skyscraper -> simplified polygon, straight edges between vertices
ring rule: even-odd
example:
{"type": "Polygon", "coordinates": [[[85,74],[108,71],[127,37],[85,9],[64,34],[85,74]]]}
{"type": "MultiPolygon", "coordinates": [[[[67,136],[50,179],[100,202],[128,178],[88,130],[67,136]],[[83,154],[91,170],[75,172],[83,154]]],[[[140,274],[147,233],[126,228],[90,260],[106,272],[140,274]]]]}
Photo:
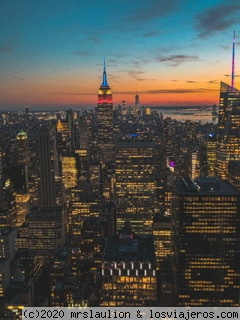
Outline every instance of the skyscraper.
{"type": "Polygon", "coordinates": [[[55,250],[63,245],[65,238],[64,214],[64,210],[60,207],[41,208],[35,207],[31,209],[30,213],[27,217],[27,222],[20,227],[17,242],[17,247],[23,251],[26,250],[28,255],[36,255],[40,257],[52,257],[55,250]]]}
{"type": "Polygon", "coordinates": [[[228,162],[232,160],[240,160],[240,134],[239,130],[240,122],[240,91],[233,87],[221,82],[220,92],[219,113],[219,118],[217,136],[217,149],[216,174],[222,179],[226,179],[228,168],[228,162]]]}
{"type": "Polygon", "coordinates": [[[72,188],[77,186],[77,178],[78,174],[77,169],[76,158],[75,156],[67,155],[63,155],[62,158],[62,177],[65,188],[72,188]]]}
{"type": "Polygon", "coordinates": [[[197,179],[195,183],[191,180],[186,178],[174,182],[173,206],[172,221],[173,230],[174,272],[174,277],[177,293],[179,306],[239,306],[239,246],[240,218],[239,214],[240,206],[240,192],[235,189],[230,183],[220,181],[214,177],[210,177],[204,178],[202,177],[197,179]]]}
{"type": "Polygon", "coordinates": [[[27,133],[22,130],[17,134],[16,139],[16,145],[17,165],[15,168],[16,172],[18,171],[22,173],[16,177],[20,180],[19,182],[19,186],[26,192],[28,191],[28,175],[30,159],[29,148],[29,143],[27,133]]]}
{"type": "Polygon", "coordinates": [[[4,196],[3,189],[4,185],[3,170],[3,153],[1,143],[0,145],[0,208],[1,210],[4,206],[4,196]]]}
{"type": "Polygon", "coordinates": [[[171,219],[169,216],[165,216],[159,213],[154,216],[154,218],[152,227],[153,229],[153,235],[155,250],[157,266],[159,267],[160,263],[165,259],[171,255],[171,219]]]}
{"type": "Polygon", "coordinates": [[[216,156],[216,134],[212,132],[208,134],[206,144],[206,156],[207,174],[209,176],[215,176],[215,172],[216,156]]]}
{"type": "Polygon", "coordinates": [[[29,145],[27,133],[22,130],[17,134],[16,138],[17,146],[17,163],[19,164],[28,165],[29,163],[29,149],[28,151],[29,145]]]}
{"type": "Polygon", "coordinates": [[[155,146],[153,142],[147,141],[125,141],[116,143],[116,185],[115,190],[116,212],[116,218],[117,230],[122,229],[126,220],[129,220],[135,233],[144,234],[151,233],[153,217],[156,211],[156,192],[155,161],[155,146]]]}
{"type": "Polygon", "coordinates": [[[54,207],[56,204],[55,179],[55,177],[58,176],[58,164],[56,142],[56,138],[54,128],[43,127],[40,132],[39,141],[39,152],[40,174],[40,201],[41,207],[54,207]]]}
{"type": "Polygon", "coordinates": [[[240,161],[230,161],[228,164],[228,169],[227,180],[232,184],[239,190],[240,190],[240,161]]]}
{"type": "Polygon", "coordinates": [[[108,84],[105,63],[104,61],[103,80],[98,92],[97,118],[97,137],[99,154],[99,158],[100,162],[104,162],[104,163],[113,161],[114,153],[113,125],[113,112],[112,93],[111,89],[108,84]]]}
{"type": "Polygon", "coordinates": [[[108,237],[104,254],[102,266],[102,279],[101,301],[100,305],[106,307],[115,307],[145,306],[156,305],[157,299],[157,279],[156,264],[153,239],[152,235],[142,236],[134,234],[127,224],[126,225],[119,235],[113,235],[108,237]]]}

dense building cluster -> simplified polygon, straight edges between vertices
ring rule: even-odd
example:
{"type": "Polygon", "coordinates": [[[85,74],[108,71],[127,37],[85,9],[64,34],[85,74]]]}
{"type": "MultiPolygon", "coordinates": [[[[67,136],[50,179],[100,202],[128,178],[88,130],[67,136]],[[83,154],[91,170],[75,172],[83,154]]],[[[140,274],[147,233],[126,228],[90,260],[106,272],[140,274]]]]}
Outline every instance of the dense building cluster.
{"type": "MultiPolygon", "coordinates": [[[[102,84],[99,89],[97,107],[93,110],[71,109],[56,111],[33,111],[29,108],[16,112],[1,112],[0,118],[0,313],[4,319],[21,319],[21,311],[24,306],[184,306],[239,306],[240,216],[240,91],[223,83],[220,89],[219,124],[175,120],[164,116],[155,109],[141,106],[137,94],[134,106],[128,106],[125,101],[113,109],[111,89],[108,84],[106,69],[104,65],[102,84]]],[[[214,105],[212,113],[217,114],[214,105]]]]}

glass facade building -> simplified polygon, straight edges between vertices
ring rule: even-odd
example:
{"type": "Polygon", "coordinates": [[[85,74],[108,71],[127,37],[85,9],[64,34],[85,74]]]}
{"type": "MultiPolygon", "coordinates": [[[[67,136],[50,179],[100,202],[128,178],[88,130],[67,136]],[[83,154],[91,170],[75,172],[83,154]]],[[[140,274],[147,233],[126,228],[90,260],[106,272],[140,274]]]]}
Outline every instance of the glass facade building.
{"type": "Polygon", "coordinates": [[[216,170],[216,175],[222,179],[226,179],[228,170],[228,162],[232,160],[240,160],[240,133],[239,129],[240,123],[240,91],[233,87],[221,82],[220,93],[219,112],[219,116],[217,136],[217,149],[216,170]]]}

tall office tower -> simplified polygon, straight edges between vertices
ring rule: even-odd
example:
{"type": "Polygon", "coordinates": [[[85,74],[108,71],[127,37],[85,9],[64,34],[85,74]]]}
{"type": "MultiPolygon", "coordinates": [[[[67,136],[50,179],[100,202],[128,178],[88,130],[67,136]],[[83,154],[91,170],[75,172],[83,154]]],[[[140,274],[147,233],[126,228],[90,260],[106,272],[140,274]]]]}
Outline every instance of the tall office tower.
{"type": "Polygon", "coordinates": [[[70,139],[69,127],[69,123],[66,120],[64,121],[60,119],[59,118],[56,127],[58,137],[62,138],[61,139],[61,142],[65,144],[68,144],[70,139]]]}
{"type": "Polygon", "coordinates": [[[69,231],[70,236],[70,240],[73,247],[80,247],[81,239],[81,228],[84,218],[91,217],[98,217],[99,215],[100,209],[98,195],[95,191],[90,183],[86,181],[80,181],[77,187],[71,189],[71,193],[70,200],[68,218],[68,225],[67,227],[69,231]]]}
{"type": "Polygon", "coordinates": [[[164,189],[164,197],[163,201],[164,207],[164,214],[167,216],[171,216],[172,202],[172,180],[175,179],[175,176],[167,178],[168,180],[164,189]]]}
{"type": "Polygon", "coordinates": [[[105,219],[98,217],[85,217],[82,222],[81,229],[81,254],[84,259],[93,261],[96,267],[100,267],[102,262],[102,258],[103,250],[107,233],[107,222],[105,219]]]}
{"type": "Polygon", "coordinates": [[[77,161],[75,156],[70,156],[65,155],[67,156],[62,156],[62,177],[65,188],[72,188],[77,186],[78,177],[77,166],[77,161]]]}
{"type": "Polygon", "coordinates": [[[137,93],[135,96],[135,106],[139,106],[140,102],[139,96],[137,93]]]}
{"type": "Polygon", "coordinates": [[[4,137],[0,136],[0,189],[0,226],[11,226],[15,225],[15,202],[13,186],[12,182],[10,178],[11,174],[10,170],[6,170],[5,159],[6,152],[4,150],[3,138],[4,137]]]}
{"type": "Polygon", "coordinates": [[[239,306],[239,270],[240,218],[239,214],[240,206],[240,192],[229,183],[225,181],[221,181],[214,177],[202,177],[197,179],[195,184],[192,180],[186,178],[174,181],[174,190],[172,221],[173,228],[174,274],[175,285],[177,290],[178,302],[179,306],[228,306],[235,307],[239,306]]]}
{"type": "Polygon", "coordinates": [[[151,235],[146,236],[135,235],[130,229],[125,227],[119,235],[113,235],[108,237],[102,264],[102,292],[100,305],[106,307],[116,307],[147,306],[156,305],[157,301],[157,285],[156,266],[153,239],[151,235]]]}
{"type": "Polygon", "coordinates": [[[127,141],[125,142],[117,142],[115,155],[116,159],[116,180],[115,191],[116,213],[116,222],[117,230],[121,230],[123,228],[125,220],[129,220],[132,226],[134,232],[141,234],[143,233],[147,234],[152,232],[152,225],[153,217],[156,212],[156,189],[157,187],[155,173],[155,143],[148,141],[127,141]]]}
{"type": "Polygon", "coordinates": [[[74,138],[74,111],[72,109],[68,109],[66,112],[66,118],[69,125],[69,132],[70,138],[74,138]]]}
{"type": "Polygon", "coordinates": [[[176,135],[176,125],[175,120],[174,120],[169,117],[168,117],[164,120],[163,125],[163,134],[164,148],[165,148],[164,152],[167,158],[168,157],[169,159],[173,158],[174,160],[176,155],[175,152],[175,140],[174,142],[176,135]]]}
{"type": "Polygon", "coordinates": [[[86,116],[84,115],[80,117],[79,124],[79,137],[80,149],[89,149],[89,127],[86,116]]]}
{"type": "Polygon", "coordinates": [[[69,127],[69,133],[71,145],[71,151],[74,151],[76,147],[77,149],[79,146],[79,140],[78,125],[78,116],[77,112],[76,112],[71,109],[68,109],[66,113],[66,117],[69,127]]]}
{"type": "Polygon", "coordinates": [[[76,162],[78,174],[78,178],[80,178],[82,176],[89,177],[89,151],[86,149],[76,149],[75,152],[76,158],[76,162]]]}
{"type": "Polygon", "coordinates": [[[3,168],[3,153],[1,143],[0,144],[0,208],[1,210],[4,206],[4,190],[3,192],[4,185],[3,168]]]}
{"type": "Polygon", "coordinates": [[[98,190],[99,190],[100,180],[100,164],[98,163],[94,164],[91,164],[89,167],[89,180],[94,188],[98,190]]]}
{"type": "Polygon", "coordinates": [[[58,171],[58,161],[55,132],[54,128],[45,127],[41,129],[39,139],[39,152],[40,174],[40,203],[41,207],[55,207],[56,203],[55,176],[59,176],[58,171]]]}
{"type": "Polygon", "coordinates": [[[15,194],[16,208],[16,226],[20,226],[24,223],[26,219],[26,215],[29,213],[30,207],[30,198],[28,193],[20,192],[19,192],[15,194]]]}
{"type": "Polygon", "coordinates": [[[217,136],[216,175],[222,179],[226,179],[227,173],[228,162],[232,160],[240,160],[240,133],[239,129],[240,123],[240,91],[233,87],[221,82],[220,93],[219,112],[219,116],[217,136]]]}
{"type": "Polygon", "coordinates": [[[239,190],[240,190],[240,161],[231,161],[228,163],[228,167],[227,180],[232,184],[239,190]]]}
{"type": "Polygon", "coordinates": [[[5,314],[4,313],[3,305],[5,301],[4,297],[6,293],[8,285],[9,284],[11,275],[10,270],[10,263],[9,259],[1,259],[0,257],[0,307],[1,315],[5,314]]]}
{"type": "Polygon", "coordinates": [[[20,173],[19,178],[19,184],[26,193],[28,189],[28,174],[30,161],[29,144],[27,133],[22,130],[17,134],[16,139],[16,170],[17,168],[20,173]]]}
{"type": "Polygon", "coordinates": [[[206,144],[205,142],[206,148],[206,162],[207,176],[215,176],[216,155],[216,150],[217,142],[216,138],[217,138],[216,134],[212,132],[208,134],[206,144]]]}
{"type": "Polygon", "coordinates": [[[56,249],[60,248],[63,244],[65,239],[64,212],[61,207],[41,208],[36,207],[31,209],[30,213],[27,217],[26,222],[19,228],[19,232],[18,237],[16,243],[17,248],[23,253],[26,253],[30,256],[37,255],[42,263],[44,258],[45,257],[52,257],[56,249]]]}
{"type": "Polygon", "coordinates": [[[16,137],[17,147],[17,163],[19,164],[28,165],[29,163],[29,143],[27,134],[25,131],[21,130],[17,135],[16,137]]]}
{"type": "Polygon", "coordinates": [[[159,213],[154,216],[152,228],[153,228],[153,235],[155,250],[157,266],[159,267],[162,262],[168,257],[170,257],[172,252],[171,249],[171,220],[170,216],[164,216],[163,214],[159,213]]]}
{"type": "Polygon", "coordinates": [[[103,80],[98,92],[97,118],[97,137],[99,156],[99,161],[104,163],[108,162],[112,162],[114,158],[114,149],[113,126],[113,110],[112,93],[111,89],[108,84],[105,63],[104,61],[103,80]]]}
{"type": "Polygon", "coordinates": [[[198,177],[200,172],[199,155],[197,150],[190,152],[189,163],[189,177],[192,179],[194,179],[198,177]]]}
{"type": "Polygon", "coordinates": [[[70,274],[71,256],[71,251],[65,249],[60,249],[56,251],[49,268],[50,275],[49,288],[50,293],[49,302],[48,306],[57,307],[64,307],[69,305],[67,304],[72,302],[72,291],[74,286],[73,279],[70,274]]]}
{"type": "Polygon", "coordinates": [[[217,119],[218,115],[217,105],[213,105],[212,108],[212,120],[213,122],[217,119]]]}
{"type": "Polygon", "coordinates": [[[2,302],[1,300],[4,296],[10,280],[11,273],[10,272],[10,263],[14,260],[15,254],[15,241],[17,233],[17,229],[16,228],[8,227],[0,227],[0,309],[1,315],[3,315],[3,311],[1,307],[2,306],[2,302]]]}
{"type": "Polygon", "coordinates": [[[11,261],[13,261],[15,256],[15,240],[17,236],[17,229],[13,227],[0,227],[0,259],[8,259],[11,261]]]}
{"type": "Polygon", "coordinates": [[[25,106],[25,110],[24,108],[25,114],[29,114],[29,107],[27,106],[25,106]]]}
{"type": "Polygon", "coordinates": [[[89,126],[88,124],[86,115],[82,115],[79,121],[79,142],[80,148],[76,149],[75,148],[75,152],[77,157],[77,165],[79,178],[82,175],[86,176],[84,177],[89,177],[89,167],[90,153],[90,149],[89,145],[90,143],[90,137],[89,126]]]}

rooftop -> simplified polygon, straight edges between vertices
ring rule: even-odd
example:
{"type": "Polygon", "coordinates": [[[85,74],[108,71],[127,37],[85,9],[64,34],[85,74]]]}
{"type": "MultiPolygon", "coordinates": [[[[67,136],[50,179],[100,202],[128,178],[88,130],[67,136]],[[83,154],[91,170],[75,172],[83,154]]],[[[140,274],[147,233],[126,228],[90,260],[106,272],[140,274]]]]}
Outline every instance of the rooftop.
{"type": "Polygon", "coordinates": [[[174,183],[175,188],[178,195],[193,195],[191,196],[198,195],[217,195],[215,196],[221,195],[228,196],[239,195],[240,197],[240,193],[233,185],[226,181],[219,180],[218,178],[214,177],[200,177],[198,178],[194,181],[186,177],[187,178],[183,178],[180,180],[175,180],[174,183]]]}
{"type": "Polygon", "coordinates": [[[133,234],[125,237],[122,234],[122,238],[118,235],[112,235],[108,237],[107,245],[106,246],[103,260],[108,261],[140,261],[154,262],[155,258],[153,238],[151,235],[142,236],[133,234]]]}
{"type": "Polygon", "coordinates": [[[155,143],[152,141],[118,141],[120,142],[116,142],[116,148],[153,148],[155,147],[155,143]]]}
{"type": "Polygon", "coordinates": [[[15,228],[11,227],[0,227],[0,236],[5,236],[10,234],[15,228]]]}

